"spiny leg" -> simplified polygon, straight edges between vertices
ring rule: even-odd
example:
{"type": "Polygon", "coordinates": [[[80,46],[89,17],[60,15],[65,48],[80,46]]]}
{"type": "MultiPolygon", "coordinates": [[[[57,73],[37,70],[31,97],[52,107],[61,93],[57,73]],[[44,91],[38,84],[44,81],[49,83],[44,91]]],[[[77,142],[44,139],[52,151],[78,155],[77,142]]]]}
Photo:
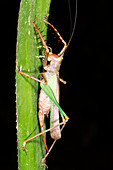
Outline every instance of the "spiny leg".
{"type": "Polygon", "coordinates": [[[48,13],[48,15],[44,17],[44,22],[52,27],[59,37],[60,39],[64,44],[65,45],[67,45],[65,41],[63,39],[60,34],[57,30],[51,23],[46,20],[46,19],[49,15],[48,13]]]}
{"type": "MultiPolygon", "coordinates": [[[[25,147],[26,143],[35,138],[39,136],[52,130],[58,126],[64,125],[65,123],[66,122],[62,122],[60,123],[54,127],[48,129],[32,137],[28,139],[23,142],[23,150],[27,150],[25,147]]],[[[67,119],[66,123],[68,121],[67,119]]]]}
{"type": "MultiPolygon", "coordinates": [[[[44,68],[47,64],[48,59],[49,51],[48,47],[45,42],[42,35],[41,34],[41,33],[38,28],[37,28],[35,24],[36,20],[34,20],[33,23],[34,28],[37,30],[41,38],[44,48],[46,48],[46,51],[43,53],[45,53],[45,57],[43,62],[43,66],[44,68]]],[[[36,19],[37,19],[37,18],[36,17],[36,19]]]]}
{"type": "MultiPolygon", "coordinates": [[[[55,144],[57,140],[54,140],[54,141],[46,154],[42,160],[42,165],[47,167],[48,169],[48,167],[45,163],[45,161],[47,157],[50,153],[55,144]]],[[[69,119],[66,119],[64,122],[63,126],[62,126],[61,131],[61,133],[64,128],[66,123],[69,119]]]]}
{"type": "Polygon", "coordinates": [[[68,46],[67,44],[62,37],[55,27],[45,19],[50,15],[48,13],[48,15],[44,17],[44,22],[52,27],[59,37],[62,42],[63,44],[64,42],[64,47],[63,48],[58,55],[60,56],[64,53],[68,46]]]}
{"type": "Polygon", "coordinates": [[[46,166],[47,170],[48,168],[48,167],[45,163],[45,161],[47,157],[50,153],[55,144],[57,140],[54,140],[54,141],[46,154],[42,160],[42,166],[46,166]]]}
{"type": "Polygon", "coordinates": [[[46,53],[50,54],[49,53],[49,50],[44,40],[42,35],[41,34],[41,33],[37,27],[36,27],[35,23],[37,19],[36,17],[36,20],[33,21],[33,25],[36,30],[37,30],[39,34],[43,44],[46,49],[46,53]]]}

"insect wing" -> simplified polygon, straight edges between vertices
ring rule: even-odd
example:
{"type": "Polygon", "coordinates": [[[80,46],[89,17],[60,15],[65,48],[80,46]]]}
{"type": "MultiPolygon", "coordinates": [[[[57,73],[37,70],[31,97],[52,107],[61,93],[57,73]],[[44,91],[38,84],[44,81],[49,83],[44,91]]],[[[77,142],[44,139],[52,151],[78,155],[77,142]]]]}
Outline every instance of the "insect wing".
{"type": "Polygon", "coordinates": [[[67,116],[58,103],[54,94],[50,86],[48,85],[46,85],[42,83],[40,83],[40,85],[42,89],[46,94],[55,104],[59,109],[62,119],[64,119],[64,117],[68,117],[67,116]]]}

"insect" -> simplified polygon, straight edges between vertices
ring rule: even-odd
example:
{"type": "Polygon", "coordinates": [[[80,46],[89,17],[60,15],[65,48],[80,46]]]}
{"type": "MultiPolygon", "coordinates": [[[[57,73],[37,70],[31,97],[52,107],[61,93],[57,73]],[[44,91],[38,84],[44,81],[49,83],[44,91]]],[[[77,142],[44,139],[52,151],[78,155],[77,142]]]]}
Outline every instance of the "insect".
{"type": "Polygon", "coordinates": [[[43,159],[42,162],[43,167],[45,164],[45,160],[48,155],[50,152],[56,141],[57,140],[61,138],[61,131],[69,119],[68,117],[63,111],[60,107],[58,103],[59,103],[59,81],[60,81],[65,84],[67,83],[63,80],[59,78],[59,71],[61,63],[63,59],[64,52],[65,52],[70,42],[67,44],[63,39],[55,27],[45,19],[49,16],[45,16],[44,18],[44,22],[52,27],[64,45],[64,46],[60,52],[60,53],[56,55],[51,52],[45,42],[41,33],[35,24],[36,20],[33,21],[33,25],[36,30],[37,30],[40,37],[42,41],[43,45],[44,48],[46,49],[44,53],[45,55],[45,57],[43,63],[43,67],[45,71],[44,73],[40,73],[41,77],[42,75],[43,80],[40,80],[29,75],[23,72],[19,69],[18,68],[18,72],[32,79],[41,83],[41,89],[39,97],[39,111],[38,115],[41,129],[42,132],[39,134],[35,135],[35,136],[28,139],[23,143],[23,149],[26,149],[25,146],[27,142],[41,135],[43,136],[43,139],[47,153],[43,159]],[[50,133],[51,137],[55,140],[49,150],[48,149],[44,135],[45,132],[48,132],[46,131],[50,131],[50,133]],[[50,129],[49,129],[45,131],[43,130],[43,123],[45,115],[48,115],[49,111],[50,113],[50,129]],[[59,120],[59,111],[62,118],[63,122],[60,123],[59,120]],[[63,126],[60,130],[60,125],[64,125],[63,126]],[[48,65],[47,62],[50,61],[50,62],[48,65]]]}
{"type": "MultiPolygon", "coordinates": [[[[65,42],[56,29],[53,25],[46,21],[47,15],[44,19],[45,23],[49,24],[55,31],[58,35],[61,40],[64,44],[64,46],[60,53],[57,55],[50,52],[39,30],[36,26],[35,24],[36,20],[32,22],[34,27],[38,32],[42,40],[44,48],[46,49],[45,54],[45,58],[43,62],[43,66],[46,71],[47,72],[41,73],[41,75],[45,83],[46,83],[50,86],[52,90],[55,95],[57,101],[59,104],[59,80],[65,84],[67,83],[63,80],[59,78],[59,71],[61,63],[63,59],[64,51],[66,50],[67,46],[66,42],[65,42]],[[47,65],[47,60],[51,61],[49,65],[47,65]]],[[[56,104],[51,101],[47,94],[41,89],[39,97],[39,112],[38,114],[41,130],[43,133],[43,126],[44,116],[48,114],[50,111],[50,127],[54,129],[50,131],[50,134],[53,139],[57,140],[61,138],[61,131],[59,126],[59,109],[56,105],[56,104]]],[[[40,80],[30,76],[23,72],[19,70],[17,71],[22,74],[35,80],[43,83],[44,82],[40,80]]],[[[68,118],[66,114],[62,115],[62,112],[61,115],[64,122],[68,121],[69,118],[68,118]]],[[[48,150],[45,139],[44,134],[42,134],[44,143],[47,151],[49,151],[48,150]]]]}

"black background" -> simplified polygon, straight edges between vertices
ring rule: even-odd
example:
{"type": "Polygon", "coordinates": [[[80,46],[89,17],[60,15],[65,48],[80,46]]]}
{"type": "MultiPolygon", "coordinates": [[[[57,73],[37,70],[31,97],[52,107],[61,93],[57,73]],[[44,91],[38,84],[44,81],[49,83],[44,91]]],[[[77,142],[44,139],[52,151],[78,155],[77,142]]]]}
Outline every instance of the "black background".
{"type": "MultiPolygon", "coordinates": [[[[70,118],[70,119],[62,133],[62,139],[58,141],[47,160],[48,167],[52,170],[62,169],[85,170],[109,170],[113,168],[113,93],[113,37],[113,25],[112,10],[113,4],[108,1],[101,1],[96,2],[79,0],[78,5],[78,14],[75,32],[72,40],[65,54],[60,71],[60,74],[63,79],[67,81],[67,85],[60,84],[61,93],[60,94],[60,103],[63,109],[70,118]]],[[[1,161],[2,159],[1,169],[10,169],[14,170],[17,169],[16,133],[16,128],[15,89],[15,70],[16,46],[17,24],[19,5],[19,1],[6,1],[1,3],[0,7],[1,37],[1,80],[1,114],[0,112],[1,122],[1,161]]],[[[51,6],[50,17],[49,19],[59,31],[63,38],[68,42],[70,31],[70,25],[68,4],[67,0],[60,0],[55,1],[53,0],[51,6]]],[[[75,11],[75,1],[71,0],[72,24],[74,23],[75,11]]],[[[55,53],[59,52],[58,44],[50,42],[54,52],[55,53]]],[[[53,36],[49,34],[48,38],[51,42],[53,36]]]]}

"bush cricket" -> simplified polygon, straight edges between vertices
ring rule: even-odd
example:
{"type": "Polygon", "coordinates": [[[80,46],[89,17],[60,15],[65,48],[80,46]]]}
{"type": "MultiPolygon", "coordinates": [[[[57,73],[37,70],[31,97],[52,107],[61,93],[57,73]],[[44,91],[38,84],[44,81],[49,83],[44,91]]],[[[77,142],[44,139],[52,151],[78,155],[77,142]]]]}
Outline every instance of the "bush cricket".
{"type": "Polygon", "coordinates": [[[57,140],[61,138],[61,132],[64,127],[66,123],[69,119],[67,115],[64,112],[59,105],[59,81],[60,81],[65,84],[67,83],[63,80],[59,78],[59,71],[61,63],[63,59],[64,52],[65,52],[69,44],[71,39],[74,32],[75,31],[73,31],[70,39],[68,44],[65,42],[55,27],[45,19],[49,16],[45,16],[44,18],[44,22],[52,27],[57,34],[60,39],[64,45],[64,46],[60,52],[60,53],[56,55],[49,51],[49,49],[45,42],[41,33],[35,24],[36,20],[33,21],[33,25],[34,27],[37,31],[42,41],[43,45],[43,47],[47,50],[44,52],[45,56],[43,63],[43,67],[45,71],[44,73],[40,73],[41,77],[42,75],[43,80],[38,79],[31,76],[23,72],[19,69],[18,68],[18,72],[32,79],[41,83],[41,89],[39,97],[39,111],[38,115],[41,129],[41,133],[34,136],[24,141],[23,145],[23,149],[26,149],[25,146],[26,143],[31,140],[41,135],[43,136],[43,139],[47,153],[43,159],[42,162],[43,167],[44,165],[47,166],[45,163],[45,160],[48,155],[53,147],[56,141],[57,140]],[[48,132],[49,130],[50,132],[51,137],[55,140],[51,146],[49,150],[48,150],[46,142],[44,135],[44,133],[48,132]],[[48,115],[49,111],[50,113],[50,129],[49,129],[45,131],[43,129],[43,123],[45,115],[48,115]],[[63,122],[60,123],[59,120],[59,111],[63,122]],[[60,125],[63,125],[61,129],[60,130],[60,125]],[[47,64],[48,61],[50,61],[50,64],[47,64]]]}

